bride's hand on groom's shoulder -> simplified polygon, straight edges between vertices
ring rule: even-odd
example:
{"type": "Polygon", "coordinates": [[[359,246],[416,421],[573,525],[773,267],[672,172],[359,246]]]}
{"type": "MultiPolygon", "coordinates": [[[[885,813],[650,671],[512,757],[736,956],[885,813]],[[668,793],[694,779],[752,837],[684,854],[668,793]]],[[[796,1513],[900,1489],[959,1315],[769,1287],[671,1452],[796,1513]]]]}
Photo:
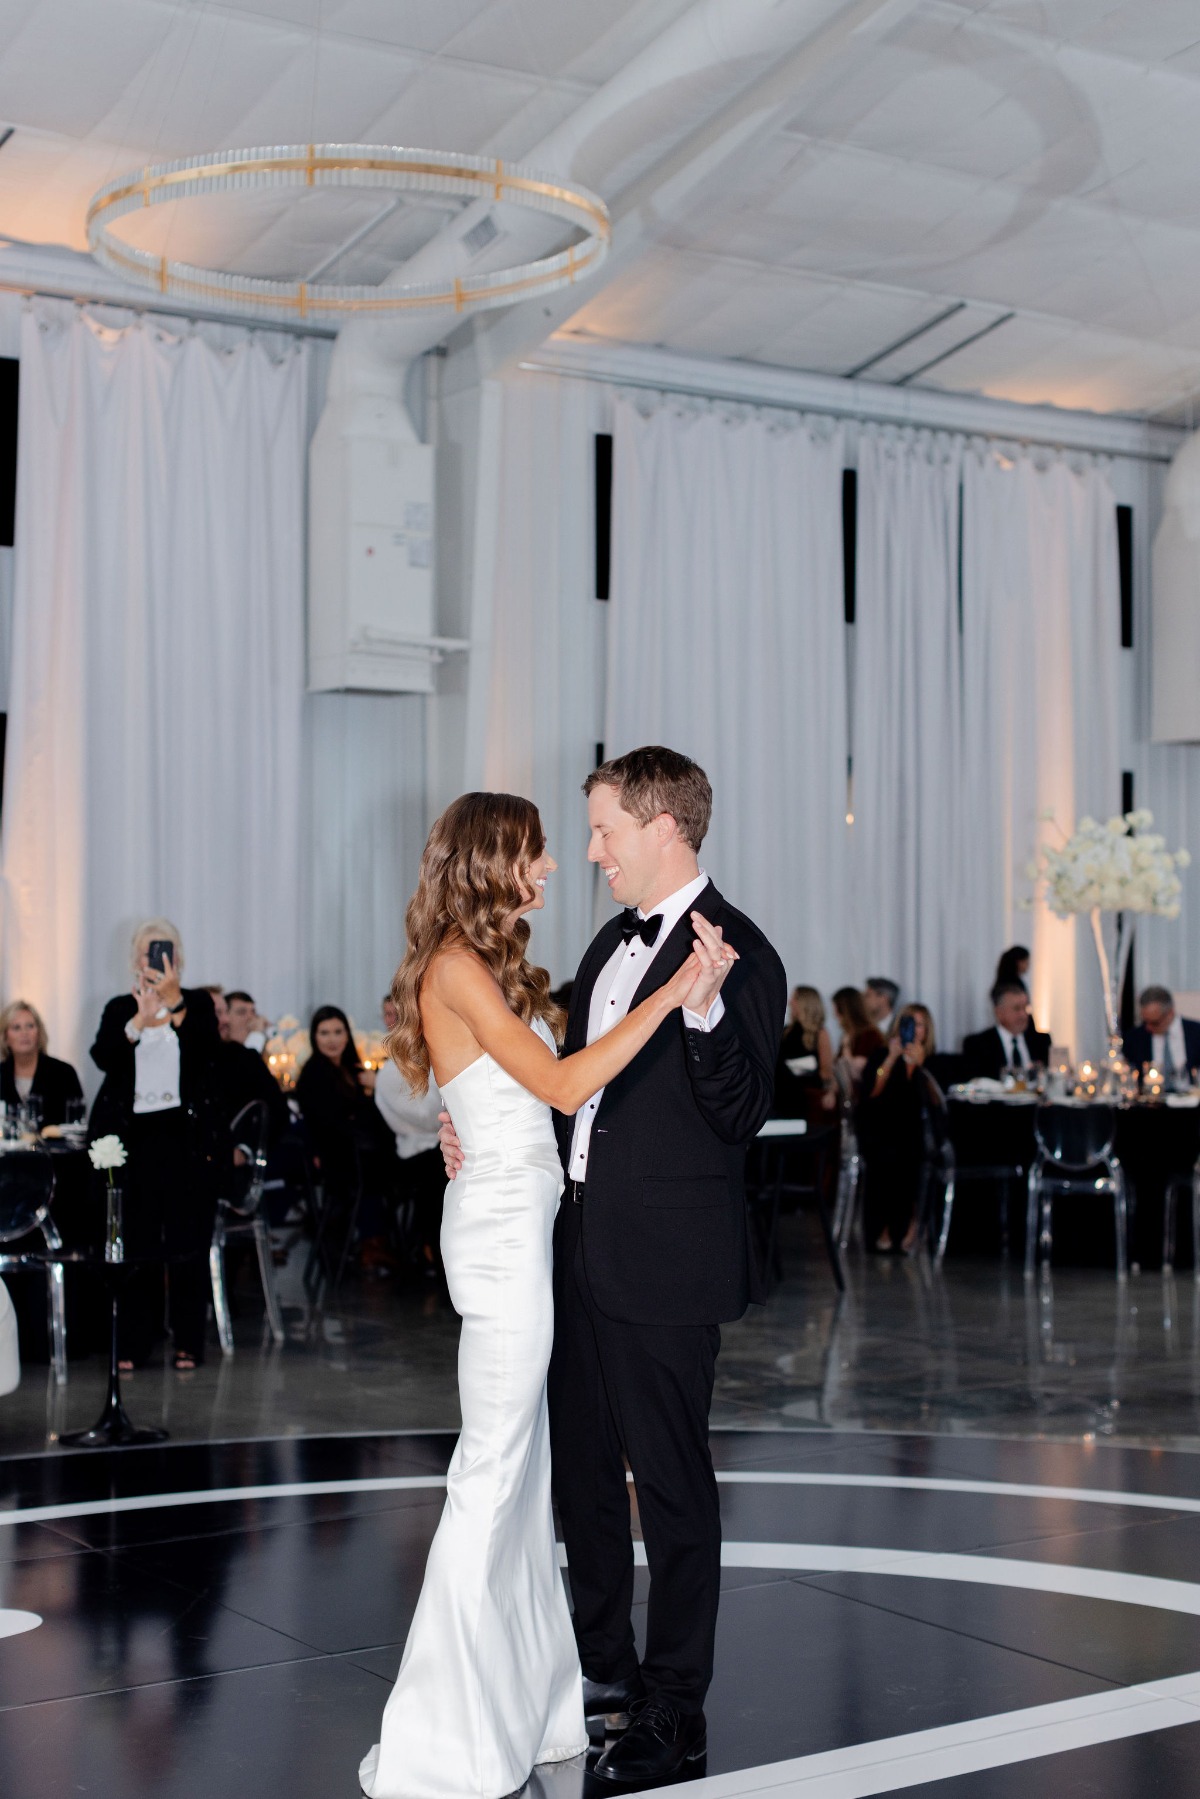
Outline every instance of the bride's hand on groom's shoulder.
{"type": "Polygon", "coordinates": [[[447,1179],[453,1181],[462,1166],[464,1158],[460,1141],[457,1136],[449,1113],[443,1110],[439,1114],[440,1126],[438,1138],[443,1157],[447,1179]]]}

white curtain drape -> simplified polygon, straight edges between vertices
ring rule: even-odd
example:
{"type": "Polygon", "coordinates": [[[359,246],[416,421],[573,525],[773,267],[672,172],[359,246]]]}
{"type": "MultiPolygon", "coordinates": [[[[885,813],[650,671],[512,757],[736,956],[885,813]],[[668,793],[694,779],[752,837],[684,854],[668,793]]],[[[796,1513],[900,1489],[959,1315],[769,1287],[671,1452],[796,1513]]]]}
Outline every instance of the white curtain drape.
{"type": "Polygon", "coordinates": [[[595,436],[608,428],[609,394],[594,383],[530,374],[486,385],[481,412],[480,445],[481,491],[475,560],[468,722],[467,784],[526,795],[538,805],[559,872],[553,877],[545,911],[534,918],[530,955],[548,967],[555,983],[571,978],[594,929],[595,872],[587,862],[586,804],[581,791],[602,736],[605,606],[595,596],[595,436]]]}
{"type": "Polygon", "coordinates": [[[1056,919],[1044,905],[1021,909],[1030,889],[1024,868],[1047,829],[1047,811],[1067,833],[1084,814],[1105,818],[1120,810],[1118,687],[1119,591],[1114,495],[1102,466],[1070,467],[1060,458],[1044,464],[1028,453],[973,445],[963,469],[963,690],[966,829],[958,865],[963,925],[971,970],[967,988],[981,1026],[989,1016],[986,997],[999,950],[1017,940],[1031,948],[1033,1012],[1038,1025],[1078,1053],[1098,1053],[1104,1044],[1102,998],[1088,926],[1056,919]]]}
{"type": "Polygon", "coordinates": [[[857,961],[848,979],[880,974],[900,981],[905,998],[920,999],[933,1010],[939,1043],[951,1049],[978,1020],[969,989],[970,970],[955,874],[963,850],[961,664],[958,592],[959,504],[962,439],[942,435],[864,426],[858,441],[855,640],[854,644],[852,884],[857,961]]]}
{"type": "Polygon", "coordinates": [[[722,891],[759,923],[782,955],[790,981],[810,981],[828,993],[852,965],[847,925],[847,719],[841,506],[843,443],[838,425],[797,415],[707,407],[621,395],[614,404],[613,573],[605,746],[610,755],[658,741],[692,755],[706,768],[715,789],[713,825],[700,859],[722,891]]]}
{"type": "Polygon", "coordinates": [[[269,1012],[285,1009],[303,989],[301,839],[304,482],[306,351],[301,345],[225,328],[215,332],[139,321],[114,327],[68,305],[41,301],[27,309],[22,332],[17,539],[11,694],[3,811],[4,989],[44,1008],[54,1050],[81,1065],[103,1000],[128,982],[128,934],[138,919],[163,912],[184,935],[189,979],[246,983],[269,1012]]]}
{"type": "Polygon", "coordinates": [[[309,955],[304,984],[287,1003],[300,1009],[326,1003],[343,1006],[360,1029],[378,1027],[381,1000],[405,951],[404,913],[415,886],[425,834],[425,699],[420,695],[316,693],[306,699],[309,891],[308,928],[309,955]]]}

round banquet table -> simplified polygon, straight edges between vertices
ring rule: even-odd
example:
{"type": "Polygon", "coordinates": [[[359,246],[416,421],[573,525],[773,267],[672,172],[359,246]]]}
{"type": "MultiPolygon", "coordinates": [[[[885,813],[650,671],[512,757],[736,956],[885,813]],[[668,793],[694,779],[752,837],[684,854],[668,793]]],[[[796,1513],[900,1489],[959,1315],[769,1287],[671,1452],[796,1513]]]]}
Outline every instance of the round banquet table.
{"type": "MultiPolygon", "coordinates": [[[[979,1100],[949,1095],[949,1133],[960,1175],[949,1253],[995,1253],[1001,1243],[1001,1197],[996,1185],[963,1178],[973,1166],[1020,1166],[1027,1173],[1035,1157],[1034,1118],[1037,1102],[1025,1096],[979,1100]]],[[[1200,1154],[1200,1106],[1174,1106],[1161,1102],[1138,1101],[1118,1106],[1115,1151],[1127,1177],[1130,1207],[1130,1260],[1150,1269],[1161,1267],[1164,1198],[1168,1181],[1175,1176],[1189,1176],[1200,1154]]],[[[1055,1206],[1055,1262],[1102,1266],[1113,1264],[1111,1205],[1084,1196],[1065,1195],[1055,1206]]],[[[1011,1181],[1008,1196],[1009,1252],[1019,1258],[1024,1248],[1026,1190],[1024,1181],[1011,1181]]],[[[1181,1199],[1177,1217],[1176,1268],[1192,1266],[1190,1200],[1181,1199]]]]}

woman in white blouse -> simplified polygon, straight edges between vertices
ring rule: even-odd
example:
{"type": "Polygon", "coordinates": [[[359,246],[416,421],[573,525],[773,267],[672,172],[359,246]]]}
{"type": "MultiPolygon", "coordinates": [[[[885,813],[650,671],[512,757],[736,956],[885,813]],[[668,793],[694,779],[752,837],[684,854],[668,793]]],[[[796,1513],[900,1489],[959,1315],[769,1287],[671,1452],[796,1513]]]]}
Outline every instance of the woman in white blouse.
{"type": "MultiPolygon", "coordinates": [[[[92,1114],[91,1135],[117,1134],[126,1146],[124,1237],[129,1258],[162,1256],[168,1270],[169,1315],[176,1370],[186,1373],[203,1360],[208,1300],[208,1252],[220,1183],[230,1151],[219,1061],[220,1041],[211,995],[182,987],[183,947],[178,929],[165,919],[151,919],[138,928],[132,943],[133,990],[107,1002],[91,1054],[105,1077],[92,1114]],[[160,968],[151,964],[150,947],[156,940],[170,944],[160,968]]],[[[160,1336],[164,1311],[162,1267],[147,1259],[128,1268],[122,1306],[121,1366],[129,1369],[147,1360],[160,1336]]]]}

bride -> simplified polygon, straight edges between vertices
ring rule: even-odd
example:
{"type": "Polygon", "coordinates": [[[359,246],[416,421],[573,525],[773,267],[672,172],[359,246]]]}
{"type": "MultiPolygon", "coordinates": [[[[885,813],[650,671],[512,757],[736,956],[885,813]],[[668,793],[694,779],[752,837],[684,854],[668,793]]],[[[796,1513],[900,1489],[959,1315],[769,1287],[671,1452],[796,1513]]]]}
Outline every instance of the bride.
{"type": "Polygon", "coordinates": [[[524,958],[530,932],[523,915],[543,907],[546,879],[555,870],[536,807],[518,796],[478,793],[455,800],[432,828],[406,919],[408,948],[392,989],[399,1017],[389,1049],[415,1092],[426,1091],[431,1072],[451,1112],[466,1160],[445,1197],[441,1242],[451,1298],[462,1319],[458,1366],[462,1430],[447,1474],[447,1497],[397,1678],[384,1712],[381,1738],[360,1764],[360,1783],[370,1799],[499,1799],[524,1786],[535,1764],[575,1757],[587,1747],[580,1669],[554,1541],[545,1389],[553,1326],[551,1287],[552,1229],[564,1184],[550,1108],[570,1114],[625,1067],[706,974],[717,988],[735,955],[721,944],[699,944],[681,970],[598,1041],[560,1061],[555,1048],[562,1016],[549,997],[549,976],[524,958]]]}

